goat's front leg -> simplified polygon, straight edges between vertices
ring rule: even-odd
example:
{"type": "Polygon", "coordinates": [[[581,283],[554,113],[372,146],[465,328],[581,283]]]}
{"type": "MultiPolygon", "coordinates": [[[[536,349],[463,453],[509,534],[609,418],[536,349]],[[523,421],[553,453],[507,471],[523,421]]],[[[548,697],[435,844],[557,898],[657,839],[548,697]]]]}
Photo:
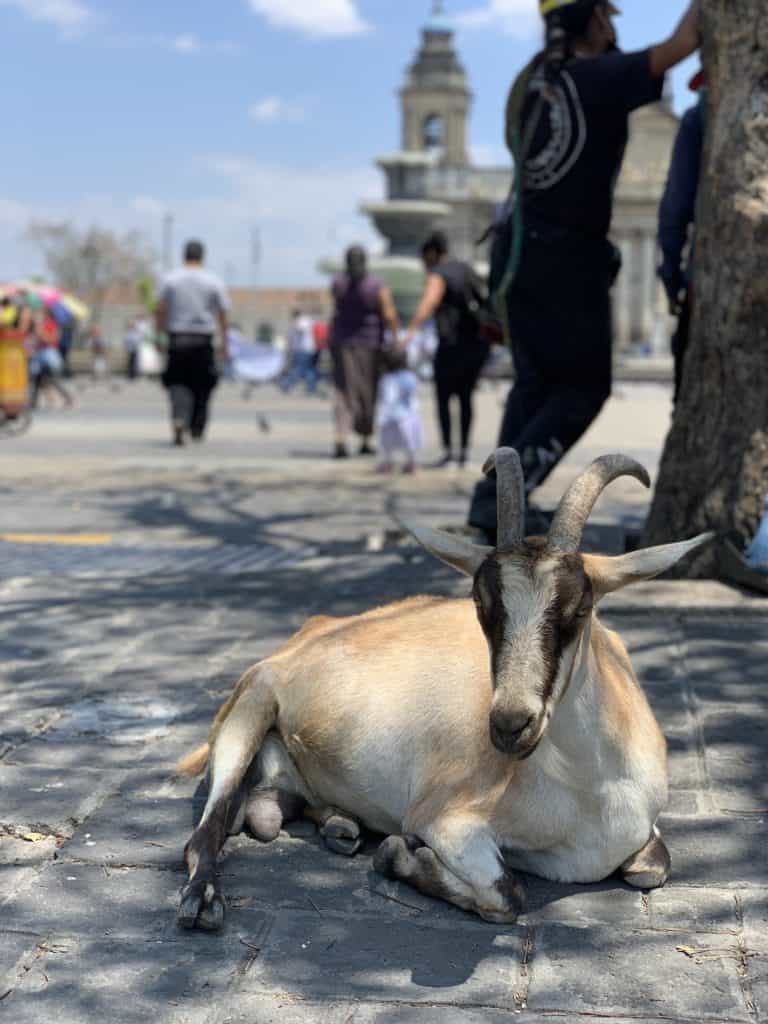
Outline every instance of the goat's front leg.
{"type": "Polygon", "coordinates": [[[374,867],[386,877],[408,883],[427,896],[448,901],[493,923],[515,923],[524,906],[524,887],[505,865],[494,834],[486,822],[474,818],[452,817],[437,821],[420,831],[424,841],[415,835],[391,836],[382,843],[374,858],[374,867]]]}

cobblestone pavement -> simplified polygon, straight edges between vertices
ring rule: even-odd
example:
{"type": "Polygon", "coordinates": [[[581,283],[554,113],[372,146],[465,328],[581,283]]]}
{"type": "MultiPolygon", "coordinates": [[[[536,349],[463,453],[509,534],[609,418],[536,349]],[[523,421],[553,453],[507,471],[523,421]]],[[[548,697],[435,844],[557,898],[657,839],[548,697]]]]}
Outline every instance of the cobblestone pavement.
{"type": "Polygon", "coordinates": [[[127,481],[21,480],[3,487],[0,554],[0,1017],[16,1022],[205,1024],[321,1022],[325,1024],[495,1024],[515,1020],[628,1024],[768,1021],[768,834],[766,618],[762,603],[713,585],[645,584],[606,605],[605,619],[622,633],[669,740],[673,796],[662,826],[673,856],[674,876],[667,889],[645,895],[612,880],[596,886],[560,886],[528,878],[528,909],[516,927],[491,926],[373,873],[370,845],[352,861],[325,852],[311,828],[299,824],[268,847],[241,836],[228,842],[221,867],[229,903],[228,923],[222,936],[178,932],[173,918],[183,877],[179,859],[202,802],[195,784],[174,779],[171,765],[204,737],[210,717],[244,668],[269,652],[313,613],[345,614],[415,592],[465,592],[462,581],[385,532],[393,509],[406,508],[433,522],[453,518],[464,499],[449,483],[383,491],[363,481],[343,485],[264,473],[260,481],[227,474],[159,476],[151,468],[127,481]],[[90,545],[31,545],[14,535],[22,531],[97,530],[113,537],[90,545]]]}

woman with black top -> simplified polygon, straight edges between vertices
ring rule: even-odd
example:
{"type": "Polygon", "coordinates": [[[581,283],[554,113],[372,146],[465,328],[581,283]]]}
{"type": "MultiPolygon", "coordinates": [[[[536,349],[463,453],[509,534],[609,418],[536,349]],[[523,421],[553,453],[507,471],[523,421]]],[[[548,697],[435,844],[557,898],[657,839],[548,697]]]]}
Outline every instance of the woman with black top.
{"type": "MultiPolygon", "coordinates": [[[[515,81],[507,106],[507,141],[518,171],[510,217],[498,233],[492,264],[492,289],[505,312],[515,366],[515,386],[508,400],[499,444],[517,448],[524,464],[528,494],[537,487],[594,421],[612,390],[612,321],[610,291],[620,269],[620,254],[608,240],[615,189],[628,140],[630,112],[662,99],[665,73],[699,48],[700,0],[693,2],[668,41],[636,53],[620,52],[613,17],[620,12],[607,0],[539,0],[546,27],[546,45],[515,81]]],[[[483,481],[476,489],[469,521],[492,536],[496,526],[496,481],[483,481]]]]}
{"type": "Polygon", "coordinates": [[[473,416],[473,397],[482,368],[489,356],[489,344],[479,336],[478,320],[471,310],[473,270],[468,264],[450,258],[447,240],[443,232],[435,232],[422,247],[422,255],[427,273],[425,292],[409,328],[407,342],[430,319],[435,319],[439,342],[434,362],[434,376],[440,429],[445,454],[438,464],[439,469],[450,466],[455,460],[450,399],[458,398],[460,409],[461,433],[458,463],[463,468],[467,463],[473,416]]]}

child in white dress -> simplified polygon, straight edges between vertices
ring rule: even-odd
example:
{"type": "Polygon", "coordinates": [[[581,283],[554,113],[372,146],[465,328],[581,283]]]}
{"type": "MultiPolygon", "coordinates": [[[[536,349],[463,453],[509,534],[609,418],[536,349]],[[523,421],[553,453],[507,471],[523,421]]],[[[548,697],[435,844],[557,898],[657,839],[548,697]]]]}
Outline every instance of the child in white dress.
{"type": "Polygon", "coordinates": [[[388,346],[382,351],[381,360],[385,371],[379,382],[377,414],[379,445],[382,460],[377,469],[378,473],[392,473],[395,467],[394,457],[398,452],[406,455],[402,472],[411,474],[416,471],[417,456],[423,445],[423,430],[418,404],[418,379],[415,373],[408,368],[408,356],[405,350],[396,346],[388,346]]]}

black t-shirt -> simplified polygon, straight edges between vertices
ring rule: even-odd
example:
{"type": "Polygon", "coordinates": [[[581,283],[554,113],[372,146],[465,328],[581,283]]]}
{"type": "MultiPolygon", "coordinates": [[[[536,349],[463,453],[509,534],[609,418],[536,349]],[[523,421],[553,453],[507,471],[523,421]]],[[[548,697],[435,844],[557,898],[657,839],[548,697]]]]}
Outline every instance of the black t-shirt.
{"type": "Polygon", "coordinates": [[[523,108],[521,138],[526,139],[531,130],[531,119],[540,106],[541,117],[532,139],[525,166],[524,211],[530,218],[570,228],[593,237],[606,237],[610,229],[614,191],[621,168],[629,135],[629,114],[637,108],[661,100],[665,80],[651,77],[649,50],[627,54],[616,50],[598,57],[570,59],[550,88],[550,97],[541,107],[538,100],[547,85],[542,67],[534,71],[523,108]]]}
{"type": "Polygon", "coordinates": [[[476,342],[478,333],[478,324],[469,307],[472,271],[468,264],[458,260],[446,260],[436,266],[432,272],[441,277],[446,285],[445,295],[435,314],[435,320],[437,331],[441,344],[446,345],[472,344],[476,342]]]}

